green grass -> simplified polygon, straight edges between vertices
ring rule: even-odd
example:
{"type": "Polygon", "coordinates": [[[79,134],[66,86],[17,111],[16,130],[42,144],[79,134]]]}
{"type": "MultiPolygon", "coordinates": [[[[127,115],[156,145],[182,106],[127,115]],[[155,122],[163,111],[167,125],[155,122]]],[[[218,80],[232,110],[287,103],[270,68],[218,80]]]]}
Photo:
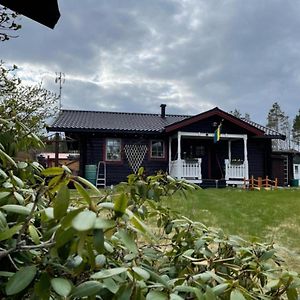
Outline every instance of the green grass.
{"type": "Polygon", "coordinates": [[[210,227],[214,227],[221,228],[226,234],[239,235],[248,240],[255,240],[261,242],[274,242],[279,248],[284,250],[284,256],[288,259],[288,263],[300,271],[300,189],[285,189],[269,191],[250,191],[238,189],[231,189],[204,189],[188,194],[186,199],[179,195],[169,200],[166,205],[193,220],[201,222],[210,227]]]}

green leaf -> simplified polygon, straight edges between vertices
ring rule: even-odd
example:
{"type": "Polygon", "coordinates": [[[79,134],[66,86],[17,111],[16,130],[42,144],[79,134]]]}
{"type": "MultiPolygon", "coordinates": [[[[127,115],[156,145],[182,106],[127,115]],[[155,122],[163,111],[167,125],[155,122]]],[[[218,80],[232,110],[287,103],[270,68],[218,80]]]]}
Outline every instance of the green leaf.
{"type": "Polygon", "coordinates": [[[19,169],[23,169],[27,168],[28,164],[25,162],[18,162],[17,165],[19,169]]]}
{"type": "Polygon", "coordinates": [[[9,204],[8,204],[6,205],[5,205],[1,207],[0,208],[3,209],[8,212],[13,213],[24,215],[29,215],[31,211],[29,208],[19,205],[9,204]]]}
{"type": "Polygon", "coordinates": [[[77,177],[78,181],[79,181],[95,192],[98,196],[102,196],[101,192],[91,183],[87,180],[79,176],[77,177]]]}
{"type": "Polygon", "coordinates": [[[234,289],[233,291],[232,289],[230,296],[230,300],[246,300],[246,299],[240,291],[236,289],[234,289]]]}
{"type": "Polygon", "coordinates": [[[98,229],[94,230],[93,240],[95,248],[96,249],[98,253],[103,253],[104,249],[104,234],[102,229],[98,229]]]}
{"type": "Polygon", "coordinates": [[[120,240],[125,246],[129,251],[135,254],[139,253],[135,242],[128,232],[123,229],[120,229],[117,234],[117,235],[120,240]]]}
{"type": "Polygon", "coordinates": [[[168,294],[164,293],[165,292],[155,291],[151,291],[147,294],[146,299],[147,300],[168,300],[168,294]]]}
{"type": "Polygon", "coordinates": [[[76,189],[80,195],[88,204],[89,205],[91,205],[92,201],[88,193],[83,187],[81,184],[75,181],[74,180],[74,184],[76,189]]]}
{"type": "Polygon", "coordinates": [[[94,227],[96,229],[103,229],[103,230],[115,227],[116,226],[116,222],[114,220],[104,219],[100,217],[97,217],[95,222],[94,227]]]}
{"type": "Polygon", "coordinates": [[[116,294],[118,292],[119,288],[119,284],[111,278],[107,278],[103,280],[103,287],[107,288],[108,290],[114,294],[116,294]]]}
{"type": "Polygon", "coordinates": [[[48,208],[44,209],[44,212],[47,218],[50,220],[54,219],[54,209],[51,207],[46,207],[48,208]]]}
{"type": "Polygon", "coordinates": [[[149,269],[146,269],[147,271],[150,275],[152,280],[154,280],[156,282],[160,283],[166,287],[167,288],[169,288],[169,284],[168,283],[164,278],[153,271],[149,269]]]}
{"type": "Polygon", "coordinates": [[[60,223],[61,227],[66,228],[70,227],[74,218],[82,211],[86,208],[83,207],[80,207],[80,208],[72,210],[67,212],[67,214],[64,218],[60,220],[60,223]]]}
{"type": "Polygon", "coordinates": [[[69,228],[65,230],[62,230],[61,228],[57,230],[55,236],[56,243],[56,247],[59,248],[67,243],[72,239],[73,239],[76,232],[73,228],[69,228]]]}
{"type": "Polygon", "coordinates": [[[185,299],[180,296],[174,293],[173,293],[171,294],[170,295],[170,300],[183,300],[185,299]]]}
{"type": "Polygon", "coordinates": [[[1,169],[0,170],[0,176],[4,178],[7,178],[8,177],[6,173],[1,169]]]}
{"type": "Polygon", "coordinates": [[[0,232],[0,241],[4,240],[9,239],[15,234],[22,228],[22,225],[18,224],[19,225],[16,225],[4,231],[0,232]]]}
{"type": "Polygon", "coordinates": [[[271,249],[273,250],[266,251],[260,258],[260,261],[265,261],[273,257],[275,252],[276,252],[275,249],[271,249]]]}
{"type": "Polygon", "coordinates": [[[34,225],[30,224],[28,228],[28,229],[30,236],[36,245],[40,244],[40,240],[37,230],[34,225]]]}
{"type": "Polygon", "coordinates": [[[25,187],[24,186],[24,182],[18,177],[14,175],[12,177],[13,179],[17,185],[18,186],[21,188],[25,187]]]}
{"type": "Polygon", "coordinates": [[[14,192],[13,194],[15,198],[19,203],[20,205],[24,205],[25,202],[23,196],[17,192],[14,192]]]}
{"type": "Polygon", "coordinates": [[[217,296],[222,294],[227,289],[229,285],[228,283],[224,283],[220,284],[212,288],[212,292],[213,291],[216,296],[217,294],[217,296]]]}
{"type": "Polygon", "coordinates": [[[118,216],[122,216],[124,214],[127,207],[128,202],[128,198],[126,194],[124,193],[118,194],[114,202],[114,209],[117,217],[118,216]]]}
{"type": "Polygon", "coordinates": [[[287,290],[287,294],[288,300],[297,300],[298,298],[298,293],[296,288],[290,288],[287,290]]]}
{"type": "Polygon", "coordinates": [[[7,229],[7,223],[5,215],[0,211],[0,229],[1,231],[7,229]]]}
{"type": "Polygon", "coordinates": [[[96,215],[94,212],[90,211],[83,211],[76,215],[72,221],[72,227],[78,231],[84,231],[92,229],[96,220],[96,215]]]}
{"type": "Polygon", "coordinates": [[[67,186],[62,186],[58,192],[53,202],[54,214],[55,219],[61,219],[66,213],[69,206],[70,194],[70,192],[67,186]]]}
{"type": "Polygon", "coordinates": [[[149,272],[139,267],[134,267],[132,268],[134,272],[144,279],[146,282],[150,277],[150,276],[149,272]]]}
{"type": "Polygon", "coordinates": [[[72,285],[70,281],[66,279],[62,278],[53,278],[51,281],[51,285],[54,291],[59,295],[65,297],[69,295],[72,289],[72,285]]]}
{"type": "Polygon", "coordinates": [[[79,298],[86,297],[94,295],[100,291],[103,287],[103,285],[97,281],[88,281],[81,283],[81,284],[74,288],[71,296],[74,297],[79,298]]]}
{"type": "Polygon", "coordinates": [[[13,166],[17,168],[17,164],[15,162],[10,156],[0,149],[0,157],[1,157],[3,161],[9,161],[13,166]]]}
{"type": "Polygon", "coordinates": [[[11,192],[0,192],[0,199],[1,199],[5,198],[11,194],[11,192]]]}
{"type": "Polygon", "coordinates": [[[35,266],[27,266],[29,267],[24,267],[19,269],[9,280],[7,284],[5,289],[6,293],[8,296],[17,294],[22,291],[31,283],[34,278],[36,274],[37,270],[35,266]]]}
{"type": "Polygon", "coordinates": [[[50,298],[50,288],[51,284],[50,283],[50,279],[49,275],[45,272],[43,272],[39,279],[39,281],[35,283],[34,289],[34,293],[38,296],[38,299],[43,300],[49,300],[50,298]]]}
{"type": "Polygon", "coordinates": [[[62,175],[64,173],[64,169],[60,167],[50,167],[52,168],[48,168],[42,171],[41,174],[46,177],[53,176],[62,175]]]}
{"type": "Polygon", "coordinates": [[[96,273],[91,276],[92,279],[102,279],[112,277],[118,275],[127,271],[127,268],[123,267],[116,267],[118,268],[102,270],[102,271],[96,273]]]}
{"type": "Polygon", "coordinates": [[[0,277],[12,277],[15,273],[12,272],[0,271],[0,277]]]}
{"type": "MultiPolygon", "coordinates": [[[[145,223],[144,223],[138,218],[134,215],[132,213],[130,216],[130,221],[131,223],[134,227],[136,229],[141,233],[145,234],[145,237],[151,238],[151,240],[157,240],[157,238],[155,236],[146,225],[145,223]]],[[[127,212],[129,210],[126,210],[126,214],[127,212]]]]}

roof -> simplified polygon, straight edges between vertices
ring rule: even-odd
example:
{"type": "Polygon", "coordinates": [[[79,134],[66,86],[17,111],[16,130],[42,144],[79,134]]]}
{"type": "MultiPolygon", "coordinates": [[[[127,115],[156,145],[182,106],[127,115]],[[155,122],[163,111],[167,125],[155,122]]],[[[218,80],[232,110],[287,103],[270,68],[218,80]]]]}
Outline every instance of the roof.
{"type": "Polygon", "coordinates": [[[253,121],[243,118],[240,119],[247,123],[260,129],[265,132],[264,133],[264,134],[270,137],[278,138],[278,137],[284,140],[286,137],[286,136],[268,127],[264,126],[261,125],[253,121]]]}
{"type": "Polygon", "coordinates": [[[166,128],[166,132],[171,132],[175,130],[178,130],[186,126],[206,119],[212,116],[218,116],[224,120],[227,120],[232,123],[249,131],[258,136],[264,136],[264,132],[262,129],[245,122],[241,119],[234,116],[222,110],[217,107],[216,107],[212,109],[191,117],[185,119],[173,124],[168,125],[166,128]]]}
{"type": "Polygon", "coordinates": [[[107,132],[140,133],[154,133],[171,132],[212,116],[216,115],[233,123],[251,132],[256,136],[285,139],[285,136],[276,131],[249,120],[238,118],[216,107],[212,109],[194,116],[184,115],[172,115],[168,114],[162,118],[160,114],[138,113],[112,112],[98,111],[68,110],[62,110],[57,118],[50,127],[46,128],[50,131],[73,132],[107,132]]]}
{"type": "Polygon", "coordinates": [[[134,132],[157,133],[163,132],[166,126],[175,122],[185,119],[190,116],[178,115],[166,115],[164,119],[158,114],[136,113],[110,112],[96,111],[62,110],[58,117],[48,129],[50,131],[95,131],[134,132]]]}

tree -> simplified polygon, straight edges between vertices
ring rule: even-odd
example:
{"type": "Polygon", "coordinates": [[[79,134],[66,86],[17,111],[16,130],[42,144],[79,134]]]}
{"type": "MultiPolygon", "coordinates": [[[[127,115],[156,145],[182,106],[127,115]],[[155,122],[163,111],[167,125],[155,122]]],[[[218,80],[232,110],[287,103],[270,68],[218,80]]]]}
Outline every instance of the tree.
{"type": "Polygon", "coordinates": [[[241,118],[242,116],[241,112],[237,109],[234,109],[234,111],[230,111],[230,113],[234,116],[238,118],[241,118]]]}
{"type": "Polygon", "coordinates": [[[220,229],[210,229],[198,222],[194,222],[169,209],[163,202],[177,193],[182,193],[197,188],[183,181],[178,181],[164,174],[145,177],[142,167],[138,173],[129,175],[128,181],[120,184],[114,190],[100,191],[84,178],[73,176],[67,167],[43,169],[37,162],[16,162],[10,154],[9,145],[1,145],[7,135],[14,139],[16,150],[22,150],[24,145],[40,143],[27,127],[21,123],[0,119],[0,299],[7,299],[146,299],[204,299],[297,299],[300,284],[298,274],[284,270],[273,246],[267,244],[248,242],[236,236],[226,236],[220,229]],[[69,187],[71,182],[82,199],[72,199],[69,187]]]}
{"type": "Polygon", "coordinates": [[[295,117],[293,121],[292,133],[293,137],[293,138],[298,145],[299,145],[300,141],[300,108],[298,112],[298,113],[295,117]]]}
{"type": "Polygon", "coordinates": [[[243,118],[241,111],[240,113],[240,110],[236,109],[233,110],[235,111],[230,111],[230,113],[234,116],[238,118],[244,119],[248,121],[250,121],[250,115],[249,113],[245,113],[243,118]]]}
{"type": "Polygon", "coordinates": [[[290,128],[289,117],[285,115],[286,114],[282,111],[278,102],[275,102],[269,112],[267,118],[267,127],[268,127],[272,129],[285,135],[286,135],[286,141],[273,140],[273,146],[274,150],[287,149],[290,147],[290,128]]]}
{"type": "Polygon", "coordinates": [[[17,24],[15,21],[18,16],[18,14],[11,11],[6,8],[7,7],[0,6],[0,41],[6,41],[15,36],[11,35],[11,32],[19,30],[21,27],[21,25],[17,24]]]}
{"type": "Polygon", "coordinates": [[[45,127],[47,119],[54,116],[58,110],[57,105],[58,97],[54,94],[42,87],[42,82],[34,86],[29,86],[23,85],[20,79],[16,77],[15,73],[18,67],[6,68],[1,62],[0,67],[0,117],[8,119],[17,119],[23,123],[29,128],[36,133],[40,133],[41,129],[45,127]]]}

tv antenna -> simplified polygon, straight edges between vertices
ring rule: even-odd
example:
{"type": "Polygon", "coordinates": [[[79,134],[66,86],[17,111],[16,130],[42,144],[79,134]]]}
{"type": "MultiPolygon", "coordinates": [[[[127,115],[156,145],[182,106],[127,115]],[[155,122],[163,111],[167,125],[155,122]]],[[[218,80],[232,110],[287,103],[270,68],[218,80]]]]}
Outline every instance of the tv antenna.
{"type": "Polygon", "coordinates": [[[61,98],[62,90],[62,86],[65,82],[65,74],[62,72],[56,72],[55,75],[56,73],[55,83],[59,83],[59,110],[61,110],[62,106],[61,98]]]}

